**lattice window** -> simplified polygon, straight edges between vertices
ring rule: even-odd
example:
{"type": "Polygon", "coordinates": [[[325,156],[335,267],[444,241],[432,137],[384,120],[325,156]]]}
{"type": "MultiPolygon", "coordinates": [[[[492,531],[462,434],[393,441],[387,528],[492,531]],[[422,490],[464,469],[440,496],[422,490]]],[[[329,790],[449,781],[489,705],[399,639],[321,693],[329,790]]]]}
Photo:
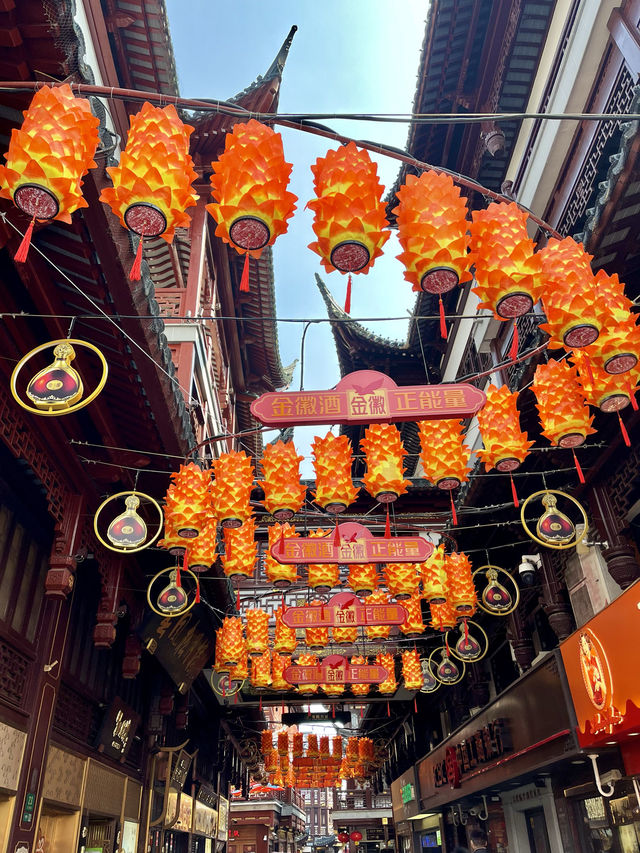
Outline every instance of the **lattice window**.
{"type": "Polygon", "coordinates": [[[93,744],[98,733],[100,712],[97,704],[89,700],[63,683],[59,691],[54,716],[53,727],[66,736],[85,744],[93,744]]]}
{"type": "Polygon", "coordinates": [[[19,706],[23,704],[30,663],[29,659],[12,646],[5,642],[0,640],[0,698],[15,705],[19,706]]]}

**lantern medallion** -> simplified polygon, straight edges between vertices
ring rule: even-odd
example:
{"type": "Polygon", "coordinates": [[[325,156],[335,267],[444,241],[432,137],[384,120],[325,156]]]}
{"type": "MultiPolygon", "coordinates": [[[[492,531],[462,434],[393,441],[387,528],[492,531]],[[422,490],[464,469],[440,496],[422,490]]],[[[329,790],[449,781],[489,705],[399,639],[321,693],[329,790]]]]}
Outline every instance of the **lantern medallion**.
{"type": "Polygon", "coordinates": [[[144,237],[157,237],[164,233],[167,227],[167,219],[163,212],[156,206],[152,204],[144,202],[138,202],[127,207],[123,215],[125,223],[128,229],[137,234],[144,237]]]}
{"type": "Polygon", "coordinates": [[[425,273],[420,280],[420,286],[423,291],[432,294],[440,294],[445,293],[453,289],[459,282],[459,277],[456,271],[447,267],[434,267],[425,273]]]}
{"type": "Polygon", "coordinates": [[[242,216],[233,221],[229,229],[229,235],[232,242],[242,249],[249,251],[260,250],[268,244],[271,238],[270,230],[264,221],[254,216],[242,216]]]}
{"type": "Polygon", "coordinates": [[[152,497],[141,492],[125,491],[111,496],[101,503],[94,516],[94,532],[100,543],[110,550],[122,553],[133,553],[146,549],[156,541],[162,531],[163,515],[161,507],[152,497]],[[105,531],[99,520],[108,504],[124,498],[125,510],[111,520],[105,531]],[[153,511],[153,517],[149,518],[146,511],[150,507],[153,511]],[[149,533],[149,524],[153,524],[157,529],[149,533]]]}
{"type": "Polygon", "coordinates": [[[195,605],[197,598],[198,583],[196,575],[189,570],[173,566],[160,571],[151,580],[147,589],[147,601],[153,612],[161,616],[171,618],[186,614],[195,605]],[[185,589],[183,582],[185,575],[190,578],[189,590],[185,589]],[[160,583],[164,584],[160,589],[160,583]]]}
{"type": "Polygon", "coordinates": [[[568,494],[561,491],[544,489],[531,495],[523,502],[521,509],[521,522],[527,535],[537,543],[546,547],[561,550],[572,548],[578,544],[586,537],[588,530],[588,519],[585,510],[577,500],[568,494]],[[579,510],[581,517],[582,531],[578,533],[576,526],[572,520],[557,507],[558,497],[569,502],[579,510]],[[535,500],[540,500],[544,511],[538,516],[534,533],[531,529],[525,515],[528,507],[535,500]]]}

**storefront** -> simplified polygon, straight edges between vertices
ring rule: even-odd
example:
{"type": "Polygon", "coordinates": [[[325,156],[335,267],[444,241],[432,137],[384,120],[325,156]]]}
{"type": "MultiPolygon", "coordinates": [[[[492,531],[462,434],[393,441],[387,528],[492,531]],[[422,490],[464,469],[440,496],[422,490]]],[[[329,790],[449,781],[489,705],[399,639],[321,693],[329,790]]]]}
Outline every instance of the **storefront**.
{"type": "Polygon", "coordinates": [[[597,755],[595,770],[601,777],[599,791],[590,758],[584,759],[590,779],[582,785],[574,784],[564,789],[568,818],[575,850],[596,853],[609,849],[623,853],[636,853],[640,848],[640,801],[633,783],[640,773],[640,653],[633,639],[633,628],[640,625],[640,583],[636,583],[560,645],[577,721],[576,733],[580,746],[589,754],[597,755]]]}
{"type": "Polygon", "coordinates": [[[16,793],[26,738],[26,734],[18,729],[0,722],[0,853],[4,853],[8,840],[8,835],[14,810],[16,806],[16,793]]]}
{"type": "Polygon", "coordinates": [[[392,782],[391,789],[393,820],[395,825],[397,849],[400,853],[420,853],[421,841],[419,834],[416,830],[415,819],[420,813],[419,793],[415,767],[412,767],[400,777],[392,782]]]}
{"type": "Polygon", "coordinates": [[[451,851],[458,843],[468,847],[468,834],[473,829],[483,829],[488,837],[488,850],[496,853],[565,853],[550,778],[553,768],[560,764],[568,764],[579,752],[574,732],[574,718],[562,681],[561,663],[557,652],[550,655],[515,682],[494,701],[455,732],[417,765],[420,813],[443,815],[442,850],[451,851]]]}
{"type": "Polygon", "coordinates": [[[196,797],[195,802],[192,845],[193,853],[213,853],[216,841],[218,829],[218,821],[217,796],[214,790],[207,785],[201,784],[196,797]]]}

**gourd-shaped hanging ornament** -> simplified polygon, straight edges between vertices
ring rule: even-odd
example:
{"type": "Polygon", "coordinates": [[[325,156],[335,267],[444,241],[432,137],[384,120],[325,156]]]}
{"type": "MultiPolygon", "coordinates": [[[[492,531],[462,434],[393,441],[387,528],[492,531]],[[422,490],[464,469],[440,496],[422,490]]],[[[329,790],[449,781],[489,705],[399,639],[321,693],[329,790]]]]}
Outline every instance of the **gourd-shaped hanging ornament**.
{"type": "Polygon", "coordinates": [[[480,594],[477,605],[483,610],[493,615],[505,616],[511,613],[518,606],[520,594],[518,586],[509,573],[499,567],[488,564],[480,567],[473,572],[474,582],[483,575],[487,582],[480,594]],[[513,587],[513,592],[500,582],[501,577],[513,587]]]}
{"type": "Polygon", "coordinates": [[[559,544],[564,544],[571,541],[575,537],[576,529],[571,519],[558,509],[556,496],[550,493],[543,496],[542,501],[545,510],[538,520],[536,527],[536,532],[538,536],[548,542],[559,544]]]}
{"type": "Polygon", "coordinates": [[[71,361],[75,359],[76,353],[70,343],[65,342],[57,345],[54,349],[54,362],[40,371],[32,378],[27,386],[26,395],[37,408],[51,411],[68,408],[81,399],[83,392],[83,385],[80,375],[71,365],[71,361]]]}
{"type": "Polygon", "coordinates": [[[109,525],[107,532],[107,537],[113,545],[121,547],[136,547],[145,541],[147,534],[147,525],[136,511],[140,504],[140,498],[136,495],[129,495],[125,500],[126,510],[114,519],[109,525]]]}
{"type": "Polygon", "coordinates": [[[173,569],[170,573],[169,582],[161,591],[158,595],[156,603],[159,610],[166,614],[176,615],[186,608],[188,601],[187,593],[177,580],[177,569],[173,569]]]}
{"type": "Polygon", "coordinates": [[[421,665],[423,680],[423,684],[419,691],[422,693],[434,693],[440,686],[440,682],[435,677],[432,671],[430,663],[428,659],[421,660],[421,665]]]}

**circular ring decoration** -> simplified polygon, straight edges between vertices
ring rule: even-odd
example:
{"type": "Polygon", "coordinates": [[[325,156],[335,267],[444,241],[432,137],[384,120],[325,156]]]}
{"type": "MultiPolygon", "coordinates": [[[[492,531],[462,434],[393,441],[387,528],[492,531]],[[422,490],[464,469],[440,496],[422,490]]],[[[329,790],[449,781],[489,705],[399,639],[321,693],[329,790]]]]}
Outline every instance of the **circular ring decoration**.
{"type": "Polygon", "coordinates": [[[477,575],[484,573],[489,582],[478,596],[478,607],[483,611],[495,616],[506,616],[512,613],[518,606],[520,599],[520,589],[514,578],[505,569],[491,564],[486,564],[473,571],[472,576],[474,583],[477,575]],[[504,574],[514,586],[515,596],[511,594],[507,588],[498,582],[499,574],[504,574]]]}
{"type": "Polygon", "coordinates": [[[527,535],[535,542],[545,547],[560,550],[566,550],[574,547],[586,537],[588,530],[588,520],[586,512],[580,503],[574,498],[562,491],[550,489],[544,489],[534,493],[526,498],[521,507],[521,523],[527,535]],[[555,542],[551,539],[542,538],[530,529],[525,518],[525,511],[530,502],[539,496],[543,496],[543,504],[547,507],[538,522],[537,527],[538,533],[544,521],[563,525],[567,523],[573,527],[572,541],[559,541],[555,542]],[[578,508],[582,516],[583,530],[578,537],[575,533],[575,526],[565,515],[555,508],[556,499],[551,496],[559,495],[567,499],[578,508]],[[549,496],[548,504],[544,504],[544,496],[549,496]],[[553,521],[554,516],[557,517],[557,522],[553,521]]]}
{"type": "Polygon", "coordinates": [[[219,673],[212,671],[210,678],[210,685],[216,694],[224,698],[239,693],[244,684],[244,680],[240,681],[233,681],[229,679],[228,673],[219,673]]]}
{"type": "Polygon", "coordinates": [[[145,493],[130,490],[120,492],[110,496],[100,504],[94,515],[94,533],[102,545],[113,552],[130,554],[144,550],[154,543],[160,535],[164,519],[162,509],[156,500],[145,493]],[[98,523],[99,517],[107,504],[123,496],[128,510],[113,520],[109,526],[109,530],[119,520],[132,513],[136,515],[135,511],[137,504],[130,507],[127,498],[134,498],[138,499],[143,498],[149,502],[158,514],[158,528],[151,538],[143,540],[144,544],[128,546],[124,545],[119,547],[106,541],[100,533],[98,523]]]}
{"type": "Polygon", "coordinates": [[[189,594],[181,587],[177,587],[175,583],[175,575],[177,567],[173,566],[164,569],[157,573],[151,580],[147,589],[147,601],[153,612],[162,617],[174,618],[185,614],[192,609],[196,602],[195,591],[198,584],[198,580],[195,574],[189,569],[180,569],[182,575],[189,575],[195,582],[194,594],[192,600],[189,602],[189,594]],[[167,610],[163,610],[155,606],[151,599],[151,594],[152,588],[158,579],[169,572],[169,582],[159,594],[158,598],[166,594],[168,598],[175,591],[180,590],[184,598],[185,603],[180,608],[173,611],[167,610]],[[172,572],[174,576],[172,579],[172,572]]]}
{"type": "Polygon", "coordinates": [[[446,293],[455,287],[459,282],[459,278],[458,274],[454,269],[447,267],[434,267],[425,272],[420,281],[420,286],[423,291],[434,295],[446,293]]]}
{"type": "Polygon", "coordinates": [[[451,631],[447,631],[445,635],[445,643],[448,644],[451,655],[464,664],[478,661],[485,657],[488,651],[489,645],[488,636],[482,627],[477,623],[467,620],[467,626],[473,626],[481,634],[484,639],[484,650],[480,643],[468,633],[468,641],[465,636],[465,629],[463,623],[457,626],[460,632],[460,639],[453,645],[449,644],[448,638],[451,631]],[[461,643],[466,643],[468,649],[466,652],[462,650],[461,643]],[[474,648],[477,644],[477,650],[474,648]]]}
{"type": "Polygon", "coordinates": [[[462,661],[458,661],[461,663],[461,667],[459,667],[451,661],[448,655],[447,655],[445,647],[438,647],[433,649],[427,660],[431,671],[435,679],[441,684],[448,686],[452,686],[459,683],[464,678],[466,671],[466,664],[462,661]],[[441,678],[438,674],[438,668],[448,663],[451,666],[455,667],[459,672],[458,677],[451,681],[441,678]],[[443,652],[442,660],[434,672],[433,667],[433,655],[437,652],[443,652]]]}
{"type": "MultiPolygon", "coordinates": [[[[10,381],[10,390],[13,397],[20,407],[36,415],[48,417],[55,417],[65,415],[79,410],[90,404],[100,393],[106,384],[108,373],[108,365],[102,352],[93,344],[79,339],[65,338],[44,343],[33,349],[21,358],[12,373],[10,381]],[[97,355],[102,367],[102,374],[98,383],[95,388],[85,399],[81,399],[82,387],[80,382],[80,396],[76,396],[74,400],[63,408],[38,408],[27,403],[20,398],[17,389],[17,381],[22,370],[30,359],[42,351],[51,348],[55,348],[62,345],[74,345],[88,349],[97,355]]],[[[38,373],[30,385],[45,371],[51,372],[53,366],[38,373]]],[[[55,359],[54,366],[59,359],[55,359]]],[[[60,380],[54,379],[56,383],[60,380]]]]}
{"type": "Polygon", "coordinates": [[[167,227],[167,218],[160,208],[148,202],[136,202],[128,207],[124,214],[124,219],[126,224],[130,231],[142,237],[157,237],[164,233],[167,227]]]}
{"type": "Polygon", "coordinates": [[[50,190],[37,184],[31,183],[23,183],[14,191],[13,200],[17,207],[28,216],[43,220],[49,220],[54,218],[59,213],[59,203],[56,197],[50,190]]]}

